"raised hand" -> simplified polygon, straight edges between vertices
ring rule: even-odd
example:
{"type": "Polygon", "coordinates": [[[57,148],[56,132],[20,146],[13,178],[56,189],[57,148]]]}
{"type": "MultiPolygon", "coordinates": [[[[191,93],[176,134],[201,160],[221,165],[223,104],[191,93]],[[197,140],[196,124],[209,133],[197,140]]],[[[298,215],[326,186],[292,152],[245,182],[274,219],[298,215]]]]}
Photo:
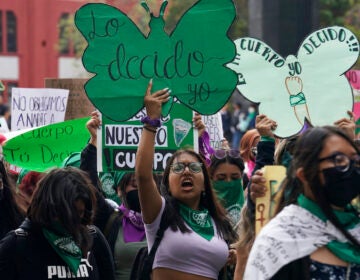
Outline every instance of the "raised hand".
{"type": "Polygon", "coordinates": [[[169,100],[171,91],[169,88],[165,88],[161,90],[157,91],[152,94],[151,93],[153,82],[152,84],[152,79],[151,79],[148,84],[144,99],[144,103],[146,110],[148,116],[152,119],[156,119],[160,118],[161,114],[161,110],[162,104],[167,102],[169,100]]]}
{"type": "Polygon", "coordinates": [[[91,136],[89,143],[95,146],[96,148],[97,140],[97,131],[101,124],[101,122],[99,116],[99,112],[97,111],[93,111],[91,114],[91,119],[86,123],[86,127],[88,130],[91,136]]]}

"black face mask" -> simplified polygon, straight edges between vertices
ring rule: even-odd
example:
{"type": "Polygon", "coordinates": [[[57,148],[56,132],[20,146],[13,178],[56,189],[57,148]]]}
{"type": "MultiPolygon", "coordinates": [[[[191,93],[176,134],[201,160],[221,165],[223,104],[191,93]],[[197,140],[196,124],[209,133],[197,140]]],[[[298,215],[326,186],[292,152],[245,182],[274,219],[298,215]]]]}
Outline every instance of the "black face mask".
{"type": "Polygon", "coordinates": [[[132,190],[128,192],[127,192],[125,196],[126,202],[130,210],[132,210],[139,213],[141,212],[140,203],[139,201],[138,190],[132,190]]]}
{"type": "Polygon", "coordinates": [[[344,172],[338,171],[336,167],[332,168],[329,168],[322,170],[325,180],[324,188],[325,194],[327,198],[331,204],[340,207],[344,207],[351,202],[354,198],[360,194],[360,171],[353,167],[350,167],[349,171],[344,172]]]}

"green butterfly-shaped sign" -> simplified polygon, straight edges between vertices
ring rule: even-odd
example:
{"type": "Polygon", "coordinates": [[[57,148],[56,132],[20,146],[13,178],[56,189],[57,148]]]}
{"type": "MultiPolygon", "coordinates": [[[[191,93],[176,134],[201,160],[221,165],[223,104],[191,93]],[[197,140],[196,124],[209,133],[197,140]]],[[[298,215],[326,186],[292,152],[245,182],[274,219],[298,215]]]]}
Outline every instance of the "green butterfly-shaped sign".
{"type": "MultiPolygon", "coordinates": [[[[164,29],[165,23],[163,17],[167,4],[167,0],[162,4],[159,17],[155,17],[151,14],[149,35],[145,36],[131,20],[119,10],[106,4],[86,4],[77,11],[75,17],[75,24],[87,41],[88,45],[83,55],[83,64],[88,71],[96,75],[85,84],[86,93],[96,108],[109,118],[115,121],[124,121],[129,119],[143,108],[143,98],[149,80],[153,78],[153,91],[167,87],[171,89],[172,98],[163,110],[163,115],[168,115],[175,97],[181,102],[190,108],[204,115],[215,114],[227,101],[236,87],[238,78],[234,71],[225,66],[235,58],[235,45],[226,35],[229,28],[235,17],[235,10],[232,0],[200,0],[184,14],[171,34],[165,33],[164,29]]],[[[148,6],[144,5],[149,12],[148,6]]]]}

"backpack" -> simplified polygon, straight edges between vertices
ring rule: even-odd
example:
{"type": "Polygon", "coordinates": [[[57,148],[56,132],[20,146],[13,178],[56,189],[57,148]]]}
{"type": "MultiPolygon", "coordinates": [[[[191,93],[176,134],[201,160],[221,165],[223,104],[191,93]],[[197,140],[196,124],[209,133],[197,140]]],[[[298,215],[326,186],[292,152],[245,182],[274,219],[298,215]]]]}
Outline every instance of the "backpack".
{"type": "Polygon", "coordinates": [[[133,263],[131,271],[130,280],[150,280],[151,278],[152,267],[157,249],[161,241],[165,231],[169,225],[166,222],[165,217],[165,213],[166,207],[162,215],[159,228],[156,234],[155,241],[149,253],[147,246],[140,248],[137,254],[133,263]]]}

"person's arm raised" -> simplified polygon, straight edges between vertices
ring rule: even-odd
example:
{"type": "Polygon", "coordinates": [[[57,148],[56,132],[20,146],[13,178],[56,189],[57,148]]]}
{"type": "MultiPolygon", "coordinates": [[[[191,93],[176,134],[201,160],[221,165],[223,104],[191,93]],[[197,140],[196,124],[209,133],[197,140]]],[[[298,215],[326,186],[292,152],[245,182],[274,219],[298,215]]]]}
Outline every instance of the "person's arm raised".
{"type": "MultiPolygon", "coordinates": [[[[160,211],[161,207],[161,197],[155,181],[153,177],[153,169],[154,153],[156,130],[158,128],[145,123],[142,132],[139,145],[136,156],[135,173],[138,189],[143,219],[145,223],[152,223],[155,219],[160,211]]],[[[151,94],[152,84],[151,80],[148,85],[144,99],[144,103],[148,117],[152,120],[160,119],[161,113],[161,106],[169,100],[169,95],[170,91],[166,88],[151,94]]]]}
{"type": "Polygon", "coordinates": [[[350,118],[349,119],[345,118],[343,118],[335,122],[334,121],[334,125],[338,127],[344,131],[351,139],[355,139],[356,136],[355,131],[356,127],[355,118],[355,114],[351,111],[347,111],[347,115],[348,114],[350,118]]]}

